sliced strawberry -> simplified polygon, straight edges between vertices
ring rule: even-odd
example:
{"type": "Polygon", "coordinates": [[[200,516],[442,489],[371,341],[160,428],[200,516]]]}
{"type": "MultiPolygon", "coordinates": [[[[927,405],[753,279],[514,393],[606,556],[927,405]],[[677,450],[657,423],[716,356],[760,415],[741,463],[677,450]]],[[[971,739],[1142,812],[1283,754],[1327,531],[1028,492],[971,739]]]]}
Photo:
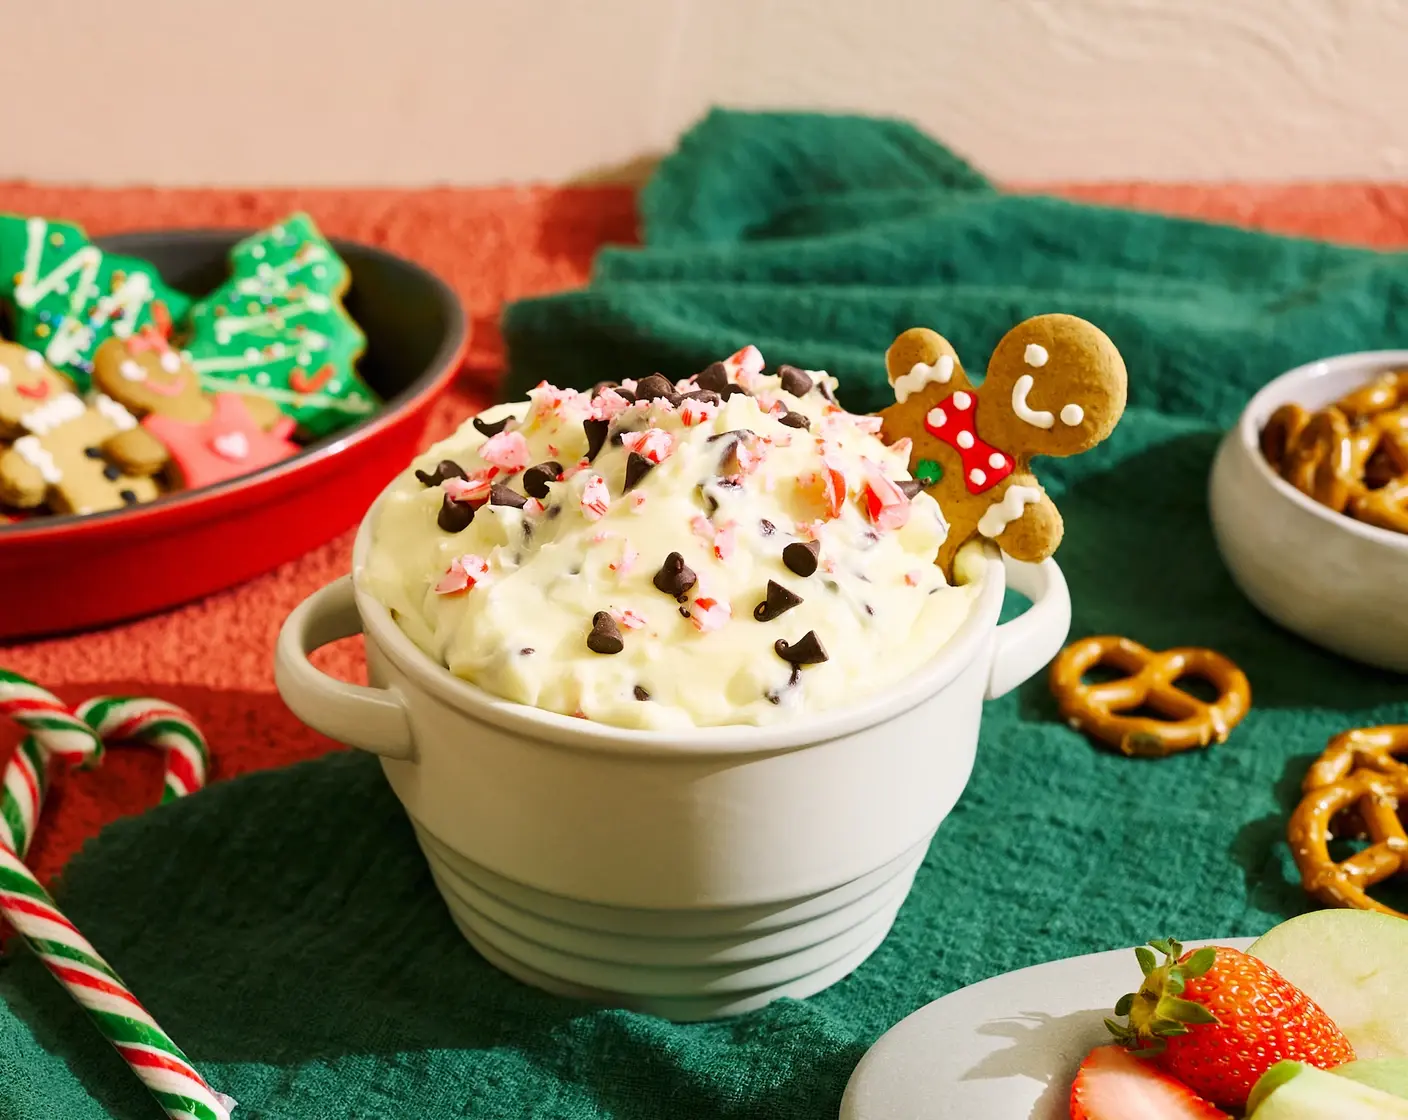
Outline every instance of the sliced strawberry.
{"type": "Polygon", "coordinates": [[[1119,1045],[1106,1045],[1094,1049],[1081,1064],[1072,1088],[1070,1103],[1070,1120],[1230,1120],[1226,1114],[1144,1059],[1136,1058],[1119,1045]]]}

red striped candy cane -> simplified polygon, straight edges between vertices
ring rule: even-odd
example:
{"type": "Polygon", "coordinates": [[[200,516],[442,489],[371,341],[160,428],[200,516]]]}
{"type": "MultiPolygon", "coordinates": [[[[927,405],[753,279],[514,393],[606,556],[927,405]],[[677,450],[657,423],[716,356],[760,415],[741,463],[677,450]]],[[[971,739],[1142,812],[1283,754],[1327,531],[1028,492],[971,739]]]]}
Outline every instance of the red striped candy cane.
{"type": "Polygon", "coordinates": [[[41,962],[87,1012],[100,1031],[173,1120],[229,1120],[235,1101],[214,1091],[78,929],[65,918],[23,860],[34,835],[47,784],[48,756],[82,760],[100,757],[103,737],[150,742],[166,749],[167,765],[163,802],[202,788],[209,767],[205,740],[187,712],[160,701],[129,697],[99,698],[81,706],[78,717],[51,694],[19,675],[0,669],[0,708],[31,730],[6,767],[0,791],[0,912],[24,938],[41,962]]]}

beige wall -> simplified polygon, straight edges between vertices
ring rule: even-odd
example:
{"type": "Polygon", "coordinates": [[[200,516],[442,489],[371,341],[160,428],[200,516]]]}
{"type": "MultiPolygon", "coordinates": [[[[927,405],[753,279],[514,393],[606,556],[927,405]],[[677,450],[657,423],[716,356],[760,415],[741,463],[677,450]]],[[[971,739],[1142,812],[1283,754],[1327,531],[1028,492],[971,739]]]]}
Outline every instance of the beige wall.
{"type": "Polygon", "coordinates": [[[908,116],[1006,180],[1404,177],[1408,164],[1408,0],[399,0],[0,0],[7,104],[0,108],[0,177],[67,181],[191,183],[403,184],[562,180],[591,175],[663,149],[709,105],[823,107],[908,116]]]}

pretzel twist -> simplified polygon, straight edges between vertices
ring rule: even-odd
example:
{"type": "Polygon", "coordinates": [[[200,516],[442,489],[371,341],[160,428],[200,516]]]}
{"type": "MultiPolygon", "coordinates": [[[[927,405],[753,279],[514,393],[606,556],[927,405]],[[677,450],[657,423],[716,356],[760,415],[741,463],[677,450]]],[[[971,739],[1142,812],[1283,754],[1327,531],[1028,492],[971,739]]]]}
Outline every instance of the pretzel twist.
{"type": "Polygon", "coordinates": [[[1333,737],[1320,757],[1311,767],[1303,783],[1303,790],[1308,793],[1345,779],[1355,770],[1370,770],[1392,775],[1408,775],[1408,759],[1408,725],[1387,725],[1378,727],[1351,729],[1333,737]]]}
{"type": "Polygon", "coordinates": [[[1369,897],[1368,888],[1408,870],[1408,835],[1401,815],[1408,802],[1408,770],[1388,774],[1366,768],[1309,791],[1298,805],[1288,824],[1288,840],[1306,891],[1326,905],[1375,911],[1401,917],[1408,916],[1369,897]],[[1337,817],[1350,810],[1356,811],[1368,835],[1369,845],[1340,862],[1328,851],[1337,817]]]}
{"type": "Polygon", "coordinates": [[[1284,404],[1273,412],[1260,432],[1259,445],[1269,465],[1285,480],[1322,505],[1366,523],[1408,535],[1408,371],[1393,371],[1383,374],[1329,406],[1313,414],[1299,404],[1284,404]]]}
{"type": "Polygon", "coordinates": [[[1209,649],[1188,647],[1155,652],[1125,637],[1095,636],[1070,644],[1054,660],[1049,681],[1061,714],[1072,727],[1116,748],[1127,756],[1160,757],[1225,741],[1250,708],[1250,684],[1240,669],[1224,656],[1209,649]],[[1177,687],[1180,678],[1203,679],[1219,691],[1216,699],[1209,703],[1177,687]],[[1082,676],[1099,665],[1115,669],[1125,675],[1102,683],[1085,684],[1082,676]],[[1141,707],[1154,711],[1160,718],[1124,714],[1141,707]]]}

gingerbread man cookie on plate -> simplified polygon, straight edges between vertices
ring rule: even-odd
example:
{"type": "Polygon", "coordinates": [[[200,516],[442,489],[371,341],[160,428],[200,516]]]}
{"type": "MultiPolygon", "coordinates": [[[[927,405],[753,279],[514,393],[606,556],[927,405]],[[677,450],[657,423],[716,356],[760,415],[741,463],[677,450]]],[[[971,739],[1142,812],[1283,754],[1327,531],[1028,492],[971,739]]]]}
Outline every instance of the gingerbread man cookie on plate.
{"type": "Polygon", "coordinates": [[[126,467],[153,471],[166,468],[172,484],[186,489],[209,485],[255,471],[297,453],[301,449],[290,440],[295,422],[264,398],[231,393],[205,394],[197,374],[188,361],[157,331],[147,330],[130,340],[108,339],[94,357],[94,385],[140,418],[140,427],[122,434],[110,446],[116,460],[126,467]]]}
{"type": "Polygon", "coordinates": [[[1110,339],[1094,325],[1070,315],[1051,314],[1028,319],[1007,333],[992,354],[983,384],[975,387],[966,375],[951,344],[934,331],[916,327],[899,335],[886,353],[887,370],[897,402],[881,412],[885,442],[911,441],[910,471],[938,502],[950,526],[937,561],[951,579],[956,552],[975,535],[993,540],[1008,556],[1033,563],[1053,555],[1063,535],[1062,517],[1028,465],[1034,456],[1068,456],[1088,450],[1109,436],[1123,412],[1128,387],[1124,362],[1110,339]]]}
{"type": "Polygon", "coordinates": [[[0,503],[20,509],[47,507],[55,513],[90,513],[153,500],[160,491],[146,472],[130,471],[118,464],[108,445],[119,435],[136,427],[136,419],[118,403],[100,393],[88,404],[72,391],[72,383],[45,363],[39,353],[14,343],[0,343],[0,438],[14,440],[0,452],[0,503]]]}

